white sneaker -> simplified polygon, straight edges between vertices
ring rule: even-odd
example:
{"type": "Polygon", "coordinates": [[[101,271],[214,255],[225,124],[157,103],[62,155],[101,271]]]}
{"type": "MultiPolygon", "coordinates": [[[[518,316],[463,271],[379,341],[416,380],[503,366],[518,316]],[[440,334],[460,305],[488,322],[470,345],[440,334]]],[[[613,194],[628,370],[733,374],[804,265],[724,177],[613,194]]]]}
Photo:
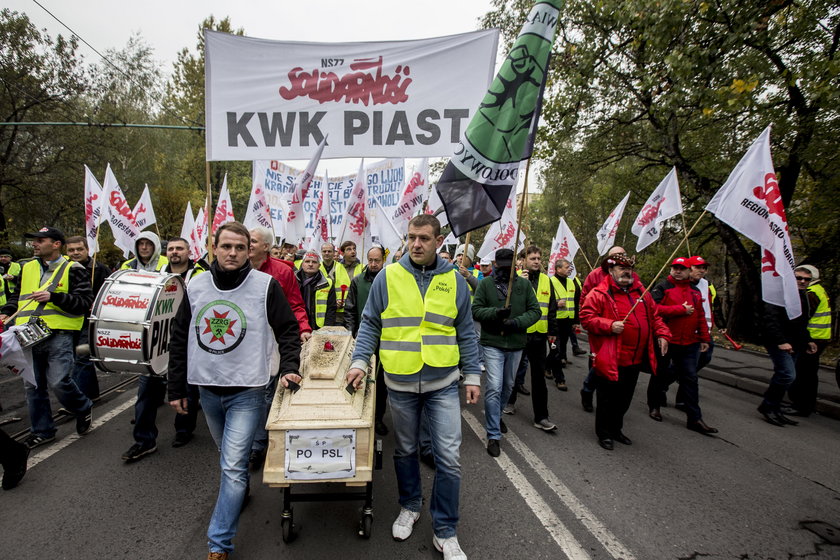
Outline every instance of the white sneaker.
{"type": "Polygon", "coordinates": [[[456,536],[440,539],[436,535],[433,538],[433,544],[437,550],[443,553],[444,560],[467,560],[467,556],[461,549],[456,536]]]}
{"type": "Polygon", "coordinates": [[[533,426],[547,432],[556,431],[558,427],[552,422],[546,418],[532,424],[533,426]]]}
{"type": "Polygon", "coordinates": [[[412,533],[414,524],[419,520],[420,512],[414,512],[405,508],[401,508],[399,515],[392,525],[392,536],[395,541],[403,541],[409,538],[412,533]]]}
{"type": "Polygon", "coordinates": [[[510,404],[507,404],[503,407],[502,412],[507,415],[511,415],[515,414],[515,406],[510,404]]]}

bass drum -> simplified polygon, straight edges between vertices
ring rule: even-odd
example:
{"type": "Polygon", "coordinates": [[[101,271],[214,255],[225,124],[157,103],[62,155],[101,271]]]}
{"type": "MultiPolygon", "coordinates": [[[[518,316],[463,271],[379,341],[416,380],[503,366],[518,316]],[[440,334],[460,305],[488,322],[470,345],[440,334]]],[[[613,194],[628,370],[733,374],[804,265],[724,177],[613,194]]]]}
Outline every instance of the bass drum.
{"type": "Polygon", "coordinates": [[[105,282],[96,299],[89,321],[89,336],[91,351],[91,360],[100,369],[106,372],[133,372],[154,376],[165,376],[168,365],[170,325],[182,302],[184,295],[184,284],[179,275],[132,270],[120,270],[111,275],[105,282]]]}

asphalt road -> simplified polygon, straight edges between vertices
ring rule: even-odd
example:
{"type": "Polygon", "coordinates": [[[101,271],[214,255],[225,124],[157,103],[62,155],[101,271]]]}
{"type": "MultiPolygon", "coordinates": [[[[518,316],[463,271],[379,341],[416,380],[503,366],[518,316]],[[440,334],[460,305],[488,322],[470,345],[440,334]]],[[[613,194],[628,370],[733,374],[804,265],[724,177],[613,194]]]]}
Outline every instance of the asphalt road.
{"type": "MultiPolygon", "coordinates": [[[[516,415],[504,417],[510,428],[497,460],[484,451],[481,404],[463,409],[462,483],[459,541],[470,558],[587,559],[840,559],[840,422],[819,414],[803,420],[799,426],[782,428],[767,425],[755,411],[759,399],[753,394],[708,380],[701,380],[701,402],[706,422],[720,429],[719,437],[705,437],[684,429],[684,415],[671,408],[663,409],[664,423],[650,421],[643,399],[648,377],[642,374],[624,430],[634,443],[609,453],[598,446],[594,433],[594,415],[582,411],[577,391],[587,366],[584,358],[576,358],[567,375],[571,391],[563,393],[549,387],[551,417],[561,428],[553,435],[532,428],[530,399],[520,398],[516,415]]],[[[14,559],[206,558],[206,528],[218,488],[218,458],[202,418],[194,441],[182,449],[171,448],[173,413],[164,407],[159,410],[159,451],[135,464],[124,464],[119,457],[131,444],[133,385],[126,391],[109,395],[96,406],[93,432],[80,438],[74,434],[72,421],[61,425],[57,443],[33,451],[31,469],[17,489],[0,493],[0,557],[14,559]]],[[[284,544],[280,533],[281,490],[262,485],[258,473],[252,480],[252,502],[242,515],[234,559],[439,558],[431,543],[432,531],[427,509],[408,542],[393,542],[389,527],[398,510],[390,438],[386,436],[384,468],[374,476],[374,526],[370,541],[356,536],[359,503],[295,503],[295,521],[303,527],[296,542],[284,544]]],[[[16,400],[4,378],[0,380],[0,397],[9,415],[16,400]]],[[[423,467],[425,494],[431,490],[433,471],[423,467]]]]}

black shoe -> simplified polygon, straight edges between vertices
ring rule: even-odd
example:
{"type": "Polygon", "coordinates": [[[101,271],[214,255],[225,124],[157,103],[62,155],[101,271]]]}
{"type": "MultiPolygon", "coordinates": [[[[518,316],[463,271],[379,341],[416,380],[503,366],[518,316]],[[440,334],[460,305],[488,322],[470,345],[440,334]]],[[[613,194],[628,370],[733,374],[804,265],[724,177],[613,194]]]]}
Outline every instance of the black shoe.
{"type": "Polygon", "coordinates": [[[688,422],[686,427],[691,430],[704,435],[709,435],[718,433],[718,429],[708,426],[702,419],[692,422],[688,422]]]}
{"type": "Polygon", "coordinates": [[[386,436],[389,432],[388,428],[383,421],[376,421],[374,427],[375,433],[381,436],[386,436]]]}
{"type": "Polygon", "coordinates": [[[630,445],[632,444],[632,440],[622,433],[620,433],[612,439],[616,441],[623,444],[624,445],[630,445]]]}
{"type": "Polygon", "coordinates": [[[500,429],[501,433],[508,433],[508,429],[504,421],[502,420],[500,420],[500,429]]]}
{"type": "Polygon", "coordinates": [[[781,414],[762,405],[758,407],[758,411],[769,424],[781,427],[785,427],[785,422],[780,418],[781,414]]]}
{"type": "Polygon", "coordinates": [[[255,471],[262,467],[265,460],[266,454],[266,449],[260,450],[252,450],[249,457],[249,468],[251,471],[255,471]]]}
{"type": "Polygon", "coordinates": [[[612,451],[614,448],[614,443],[612,439],[608,438],[601,438],[603,439],[599,439],[599,444],[603,449],[612,451]]]}
{"type": "Polygon", "coordinates": [[[122,460],[128,463],[137,461],[144,457],[157,451],[157,446],[155,445],[148,446],[140,443],[136,443],[121,456],[122,460]]]}
{"type": "Polygon", "coordinates": [[[433,453],[420,453],[420,462],[424,464],[430,468],[434,470],[436,469],[436,463],[433,453]]]}
{"type": "Polygon", "coordinates": [[[581,400],[584,411],[589,412],[594,412],[593,401],[593,392],[582,390],[580,392],[581,396],[581,400]]]}
{"type": "Polygon", "coordinates": [[[175,437],[172,443],[172,447],[177,448],[183,447],[189,443],[194,437],[192,433],[186,432],[177,432],[175,437]]]}
{"type": "Polygon", "coordinates": [[[573,354],[574,356],[578,356],[587,355],[588,353],[587,351],[579,347],[574,347],[573,350],[573,354]]]}
{"type": "Polygon", "coordinates": [[[659,409],[660,408],[654,408],[649,411],[649,417],[654,420],[658,422],[662,422],[663,418],[659,409]]]}
{"type": "Polygon", "coordinates": [[[87,412],[83,413],[76,418],[76,428],[77,434],[82,435],[86,434],[90,430],[92,422],[92,406],[87,412]]]}
{"type": "Polygon", "coordinates": [[[523,395],[527,396],[531,394],[530,390],[528,389],[523,385],[517,385],[516,388],[517,392],[518,392],[523,395]]]}
{"type": "Polygon", "coordinates": [[[487,449],[488,454],[493,457],[500,457],[500,451],[499,440],[493,439],[488,440],[487,449]]]}
{"type": "Polygon", "coordinates": [[[781,411],[783,415],[789,416],[804,417],[808,417],[811,413],[806,411],[795,408],[791,406],[792,407],[782,407],[781,411]]]}
{"type": "Polygon", "coordinates": [[[2,490],[10,490],[16,487],[24,476],[27,470],[27,462],[30,451],[30,448],[22,444],[16,444],[16,446],[20,446],[20,455],[17,463],[14,464],[5,468],[2,480],[2,490]]]}
{"type": "Polygon", "coordinates": [[[782,413],[777,411],[776,415],[778,419],[782,422],[787,425],[795,426],[799,424],[799,422],[791,419],[786,416],[782,413]]]}
{"type": "Polygon", "coordinates": [[[41,445],[44,445],[52,442],[56,439],[54,435],[48,437],[31,433],[23,442],[30,450],[41,445]]]}

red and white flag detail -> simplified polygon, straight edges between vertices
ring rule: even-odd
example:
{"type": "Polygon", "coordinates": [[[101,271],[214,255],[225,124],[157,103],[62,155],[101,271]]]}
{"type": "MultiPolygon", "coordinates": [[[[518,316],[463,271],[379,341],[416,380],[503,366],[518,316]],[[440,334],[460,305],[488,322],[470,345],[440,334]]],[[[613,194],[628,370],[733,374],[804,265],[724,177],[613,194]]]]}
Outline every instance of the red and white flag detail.
{"type": "Polygon", "coordinates": [[[201,207],[196,216],[193,229],[190,240],[191,257],[193,261],[197,261],[206,253],[208,226],[207,218],[204,207],[201,207]]]}
{"type": "Polygon", "coordinates": [[[191,202],[188,201],[180,234],[181,238],[190,242],[190,254],[192,257],[192,247],[193,243],[192,239],[195,226],[195,221],[191,207],[191,202]]]}
{"type": "Polygon", "coordinates": [[[598,243],[597,247],[599,252],[599,256],[603,255],[607,252],[614,242],[623,213],[630,196],[630,191],[626,195],[610,214],[596,236],[598,243]]]}
{"type": "Polygon", "coordinates": [[[285,216],[286,220],[286,226],[284,234],[286,242],[298,244],[306,237],[306,218],[304,214],[303,206],[325,146],[328,138],[325,136],[307,166],[298,177],[288,196],[289,205],[285,216]]]}
{"type": "Polygon", "coordinates": [[[213,234],[222,225],[229,222],[235,221],[230,195],[227,185],[227,175],[225,174],[220,192],[218,201],[212,224],[212,230],[213,234]]]}
{"type": "Polygon", "coordinates": [[[329,242],[329,237],[327,220],[329,219],[328,212],[324,205],[325,193],[327,189],[322,187],[320,191],[314,221],[315,227],[307,249],[306,250],[320,252],[320,248],[322,244],[329,242]]]}
{"type": "Polygon", "coordinates": [[[102,210],[103,188],[88,167],[85,164],[85,189],[84,194],[85,216],[85,235],[91,256],[98,252],[98,229],[102,219],[102,210]]]}
{"type": "Polygon", "coordinates": [[[755,141],[731,173],[727,180],[706,206],[706,210],[712,213],[720,220],[761,246],[762,250],[761,269],[762,297],[765,302],[785,307],[789,318],[798,317],[802,312],[794,274],[795,260],[790,240],[786,215],[772,161],[769,142],[770,130],[769,125],[755,141]]]}
{"type": "Polygon", "coordinates": [[[503,248],[513,249],[515,254],[520,249],[524,248],[524,236],[520,236],[520,240],[519,247],[514,247],[516,235],[517,221],[515,203],[516,189],[512,188],[504,209],[502,213],[501,219],[491,224],[486,234],[483,242],[478,252],[479,259],[487,258],[494,259],[496,250],[503,248]]]}
{"type": "Polygon", "coordinates": [[[647,200],[635,220],[631,229],[632,233],[638,237],[636,252],[641,251],[659,238],[661,233],[661,226],[666,220],[683,212],[676,170],[675,166],[660,183],[647,200]]]}
{"type": "Polygon", "coordinates": [[[556,234],[552,242],[551,250],[547,272],[549,276],[554,276],[555,264],[559,259],[564,259],[572,263],[571,270],[568,278],[573,278],[576,274],[576,268],[574,267],[573,260],[580,247],[564,218],[561,218],[556,234]]]}
{"type": "Polygon", "coordinates": [[[410,220],[421,211],[428,192],[428,175],[429,169],[428,158],[423,158],[420,163],[407,178],[405,186],[400,200],[395,210],[391,220],[398,231],[407,231],[407,225],[410,220]]]}
{"type": "Polygon", "coordinates": [[[132,211],[135,219],[135,224],[140,232],[141,231],[150,226],[156,223],[156,218],[150,197],[148,185],[145,185],[143,193],[132,211]]]}
{"type": "Polygon", "coordinates": [[[373,246],[377,244],[383,247],[386,251],[386,256],[393,254],[402,246],[403,236],[401,232],[387,215],[385,210],[379,202],[376,197],[372,197],[373,205],[371,212],[373,216],[373,224],[371,228],[372,243],[369,247],[373,246]]]}
{"type": "Polygon", "coordinates": [[[139,234],[132,211],[128,205],[125,197],[108,163],[106,170],[103,198],[103,216],[107,219],[114,237],[116,246],[123,250],[123,254],[126,259],[135,249],[135,240],[139,234]]]}
{"type": "Polygon", "coordinates": [[[273,223],[268,203],[262,186],[255,186],[251,192],[243,225],[250,230],[257,227],[263,227],[273,231],[273,223]]]}
{"type": "Polygon", "coordinates": [[[342,234],[339,238],[341,242],[347,241],[351,241],[356,244],[361,254],[361,248],[366,246],[370,247],[370,238],[369,221],[367,215],[367,184],[364,166],[364,160],[362,160],[358,171],[347,207],[347,214],[344,220],[342,234]],[[364,244],[367,239],[368,243],[364,244]]]}

